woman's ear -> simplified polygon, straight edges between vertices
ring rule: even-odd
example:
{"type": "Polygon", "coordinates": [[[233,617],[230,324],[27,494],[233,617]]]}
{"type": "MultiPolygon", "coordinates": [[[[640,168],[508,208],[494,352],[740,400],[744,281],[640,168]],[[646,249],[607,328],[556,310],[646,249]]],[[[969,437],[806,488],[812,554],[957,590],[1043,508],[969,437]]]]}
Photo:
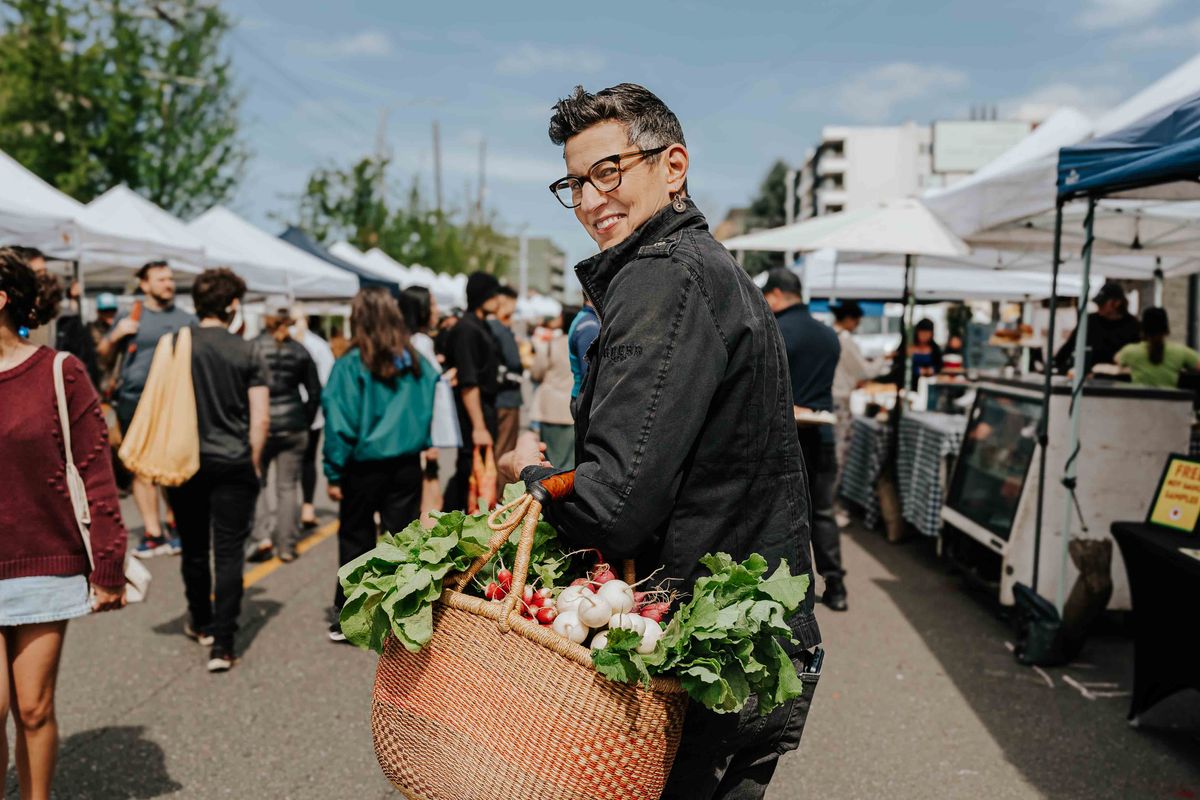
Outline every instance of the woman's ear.
{"type": "Polygon", "coordinates": [[[685,189],[690,160],[688,152],[685,146],[681,144],[673,144],[663,154],[666,171],[668,190],[673,195],[685,189]]]}

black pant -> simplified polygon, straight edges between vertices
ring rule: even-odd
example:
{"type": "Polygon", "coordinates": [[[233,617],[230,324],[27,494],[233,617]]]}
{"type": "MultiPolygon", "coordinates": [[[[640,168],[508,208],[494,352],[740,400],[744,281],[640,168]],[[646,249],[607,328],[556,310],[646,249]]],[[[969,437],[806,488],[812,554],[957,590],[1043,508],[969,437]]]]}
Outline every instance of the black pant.
{"type": "MultiPolygon", "coordinates": [[[[422,477],[419,455],[413,454],[390,459],[348,463],[340,484],[343,496],[339,509],[339,566],[345,565],[375,547],[378,536],[374,515],[380,514],[383,529],[387,532],[398,532],[419,517],[422,477]]],[[[338,581],[334,598],[334,609],[340,610],[346,599],[338,581]]]]}
{"type": "Polygon", "coordinates": [[[772,778],[780,755],[798,748],[819,676],[802,672],[810,656],[803,652],[792,659],[804,682],[804,694],[764,716],[760,716],[756,700],[753,696],[740,714],[718,714],[693,703],[688,708],[678,753],[662,796],[662,800],[761,800],[772,778]]]}
{"type": "MultiPolygon", "coordinates": [[[[467,506],[470,478],[473,471],[474,448],[472,440],[471,424],[469,419],[460,413],[460,427],[462,432],[463,446],[458,451],[455,472],[447,484],[444,494],[443,509],[447,511],[457,510],[468,511],[467,506]]],[[[485,424],[495,440],[498,435],[497,409],[485,399],[482,401],[485,424]]]]}
{"type": "Polygon", "coordinates": [[[301,478],[302,500],[304,504],[312,504],[314,500],[317,477],[316,467],[320,441],[323,429],[313,429],[308,432],[308,439],[301,466],[301,478]]]}
{"type": "Polygon", "coordinates": [[[805,465],[805,473],[809,483],[809,493],[813,507],[812,546],[816,571],[825,579],[838,579],[844,575],[840,547],[840,532],[836,521],[835,500],[837,477],[836,441],[823,439],[821,427],[798,427],[798,434],[805,465]]]}
{"type": "Polygon", "coordinates": [[[242,600],[244,547],[253,525],[259,481],[250,462],[230,463],[202,461],[199,471],[180,487],[167,490],[182,545],[181,568],[193,628],[211,633],[218,647],[232,649],[242,600]],[[210,565],[210,552],[215,572],[215,585],[210,565]]]}

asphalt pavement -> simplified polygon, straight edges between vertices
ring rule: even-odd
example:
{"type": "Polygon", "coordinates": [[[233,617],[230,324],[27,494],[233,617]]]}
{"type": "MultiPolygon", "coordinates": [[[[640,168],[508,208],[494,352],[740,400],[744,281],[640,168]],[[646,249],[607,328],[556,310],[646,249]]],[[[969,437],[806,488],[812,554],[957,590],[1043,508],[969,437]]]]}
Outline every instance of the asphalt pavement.
{"type": "MultiPolygon", "coordinates": [[[[894,547],[875,535],[856,530],[844,538],[851,608],[847,614],[820,613],[829,656],[800,750],[784,757],[768,796],[772,800],[819,798],[1200,798],[1200,694],[1180,694],[1146,715],[1139,730],[1125,724],[1132,661],[1130,641],[1116,632],[1093,639],[1075,665],[1039,672],[1017,665],[1007,647],[1012,632],[987,600],[968,590],[933,555],[927,540],[894,547]]],[[[182,636],[184,604],[177,557],[149,561],[155,579],[149,602],[70,624],[59,683],[58,712],[62,742],[55,797],[103,800],[134,798],[397,798],[375,764],[368,721],[375,655],[327,641],[325,615],[333,589],[337,543],[327,523],[296,562],[251,568],[239,640],[239,664],[228,674],[208,675],[205,650],[182,636]]],[[[17,797],[11,769],[7,797],[17,797]]]]}

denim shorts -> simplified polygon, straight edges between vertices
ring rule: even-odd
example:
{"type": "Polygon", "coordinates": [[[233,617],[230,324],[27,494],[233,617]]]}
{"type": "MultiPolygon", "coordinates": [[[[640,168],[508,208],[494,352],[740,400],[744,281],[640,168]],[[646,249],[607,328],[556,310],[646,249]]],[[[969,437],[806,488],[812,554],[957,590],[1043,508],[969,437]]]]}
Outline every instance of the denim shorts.
{"type": "Polygon", "coordinates": [[[50,622],[70,619],[86,615],[91,611],[89,588],[86,577],[82,575],[69,576],[37,576],[0,579],[0,627],[50,622]]]}

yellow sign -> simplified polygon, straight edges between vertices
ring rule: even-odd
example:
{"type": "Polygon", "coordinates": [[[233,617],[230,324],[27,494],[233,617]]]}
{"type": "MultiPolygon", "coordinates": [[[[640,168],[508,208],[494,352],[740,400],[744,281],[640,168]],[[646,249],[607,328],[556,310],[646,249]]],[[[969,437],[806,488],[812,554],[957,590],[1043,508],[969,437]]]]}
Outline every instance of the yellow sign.
{"type": "Polygon", "coordinates": [[[1200,517],[1200,463],[1174,455],[1169,461],[1157,491],[1152,508],[1149,521],[1154,524],[1178,530],[1190,532],[1195,531],[1200,517]]]}

